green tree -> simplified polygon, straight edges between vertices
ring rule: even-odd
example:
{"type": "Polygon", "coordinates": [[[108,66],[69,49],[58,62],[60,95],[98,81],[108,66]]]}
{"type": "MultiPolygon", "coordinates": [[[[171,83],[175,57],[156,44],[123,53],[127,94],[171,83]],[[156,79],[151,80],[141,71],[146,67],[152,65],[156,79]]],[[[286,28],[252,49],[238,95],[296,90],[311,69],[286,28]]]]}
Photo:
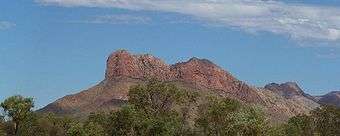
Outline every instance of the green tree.
{"type": "Polygon", "coordinates": [[[268,130],[268,125],[263,113],[259,108],[249,107],[251,106],[247,106],[245,107],[244,107],[238,112],[233,116],[232,120],[233,120],[236,122],[231,125],[234,131],[233,133],[236,133],[237,135],[248,136],[257,136],[264,135],[266,131],[267,128],[268,130]]]}
{"type": "Polygon", "coordinates": [[[203,135],[214,136],[254,136],[265,135],[267,124],[264,116],[261,110],[247,106],[241,105],[238,101],[230,99],[223,99],[209,98],[208,102],[204,103],[199,106],[200,114],[196,121],[196,125],[199,134],[203,135]]]}
{"type": "Polygon", "coordinates": [[[18,132],[20,128],[19,128],[21,124],[31,113],[34,106],[34,103],[32,98],[25,98],[22,96],[16,95],[18,96],[13,96],[8,98],[3,102],[0,105],[3,109],[5,113],[6,116],[13,122],[14,126],[14,134],[15,136],[18,132]]]}
{"type": "Polygon", "coordinates": [[[163,82],[151,81],[145,85],[138,85],[131,88],[129,92],[129,102],[127,106],[123,107],[120,111],[112,113],[109,120],[111,121],[110,125],[111,131],[108,135],[126,135],[131,136],[136,135],[140,136],[141,135],[168,136],[177,135],[182,132],[184,125],[183,121],[185,120],[184,114],[181,113],[181,111],[185,111],[183,107],[191,106],[186,102],[191,102],[195,101],[196,95],[188,92],[184,90],[181,90],[172,84],[170,84],[163,82]]]}
{"type": "Polygon", "coordinates": [[[82,125],[83,124],[77,123],[74,123],[70,124],[70,127],[67,132],[67,136],[86,136],[86,133],[82,125]]]}
{"type": "Polygon", "coordinates": [[[131,106],[126,106],[128,107],[123,107],[120,111],[112,113],[111,117],[110,118],[111,123],[110,121],[111,132],[109,132],[110,135],[119,136],[132,136],[137,135],[138,131],[137,129],[139,125],[139,124],[137,123],[141,121],[137,118],[137,111],[131,106]]]}
{"type": "Polygon", "coordinates": [[[183,92],[174,85],[156,81],[150,81],[146,86],[140,85],[134,87],[130,89],[129,94],[129,104],[134,105],[136,109],[140,110],[146,113],[147,114],[161,114],[173,110],[175,103],[180,104],[182,99],[181,99],[183,92]]]}
{"type": "Polygon", "coordinates": [[[112,117],[113,117],[112,122],[113,120],[113,135],[122,136],[151,136],[149,135],[156,136],[172,136],[177,134],[180,132],[181,122],[179,115],[178,113],[172,112],[164,113],[156,115],[147,114],[144,112],[139,111],[132,106],[126,106],[128,107],[124,107],[121,111],[114,113],[112,117]]]}
{"type": "Polygon", "coordinates": [[[265,133],[266,136],[286,136],[285,130],[286,126],[286,124],[278,124],[280,125],[275,125],[268,128],[265,133]]]}
{"type": "Polygon", "coordinates": [[[5,126],[5,121],[3,116],[0,116],[0,136],[5,136],[6,135],[5,126]]]}
{"type": "Polygon", "coordinates": [[[88,115],[87,123],[93,122],[98,124],[102,126],[104,126],[108,124],[107,120],[109,120],[109,116],[108,114],[103,112],[98,112],[100,113],[90,113],[89,117],[88,115]]]}
{"type": "Polygon", "coordinates": [[[315,128],[319,134],[319,135],[324,136],[338,136],[340,133],[340,109],[336,107],[332,106],[328,106],[324,105],[319,108],[316,109],[311,112],[315,122],[315,128]]]}
{"type": "Polygon", "coordinates": [[[236,113],[241,107],[240,103],[235,100],[227,99],[221,100],[214,98],[208,98],[207,102],[200,105],[199,107],[199,111],[200,115],[196,121],[196,126],[198,129],[198,133],[208,136],[232,135],[236,135],[235,134],[232,129],[232,123],[235,123],[235,120],[233,120],[233,117],[236,113]]]}
{"type": "Polygon", "coordinates": [[[31,113],[23,120],[18,131],[17,135],[20,136],[44,136],[48,135],[48,133],[46,129],[44,129],[48,126],[43,126],[47,124],[41,124],[40,119],[41,121],[41,117],[36,114],[32,113],[31,113]]]}
{"type": "Polygon", "coordinates": [[[290,118],[286,127],[286,134],[289,136],[312,136],[314,134],[313,129],[313,118],[309,117],[311,116],[303,115],[300,115],[290,118]]]}
{"type": "Polygon", "coordinates": [[[85,136],[105,136],[105,132],[103,127],[99,124],[94,122],[90,122],[88,123],[84,126],[84,128],[85,136]]]}
{"type": "Polygon", "coordinates": [[[101,113],[90,113],[90,115],[88,117],[87,121],[84,123],[87,125],[91,123],[92,123],[96,126],[101,128],[99,129],[103,129],[104,133],[104,134],[108,134],[112,132],[112,127],[110,127],[112,123],[110,116],[110,115],[103,112],[99,112],[101,113]]]}
{"type": "Polygon", "coordinates": [[[0,127],[0,136],[6,136],[6,133],[3,127],[1,125],[0,127]]]}
{"type": "MultiPolygon", "coordinates": [[[[64,129],[63,125],[62,123],[64,118],[62,117],[58,117],[53,114],[45,114],[41,115],[36,115],[36,118],[34,122],[37,124],[33,125],[30,126],[36,126],[35,129],[40,129],[36,132],[42,131],[44,135],[53,136],[65,136],[68,127],[64,129]]],[[[70,121],[69,123],[71,123],[70,121]]]]}
{"type": "Polygon", "coordinates": [[[71,119],[73,118],[65,117],[58,117],[56,121],[57,125],[61,127],[65,134],[66,134],[71,127],[74,127],[74,124],[78,124],[77,120],[71,119]]]}

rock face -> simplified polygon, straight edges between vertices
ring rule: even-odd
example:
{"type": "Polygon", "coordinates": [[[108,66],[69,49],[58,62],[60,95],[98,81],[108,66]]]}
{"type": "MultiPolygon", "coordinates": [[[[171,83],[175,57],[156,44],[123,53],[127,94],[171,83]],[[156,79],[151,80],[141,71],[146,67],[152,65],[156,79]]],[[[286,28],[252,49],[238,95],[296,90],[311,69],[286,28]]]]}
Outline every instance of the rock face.
{"type": "Polygon", "coordinates": [[[78,116],[96,111],[106,111],[115,110],[125,103],[128,98],[128,91],[130,86],[143,83],[150,79],[155,79],[163,81],[180,83],[187,88],[191,88],[195,90],[208,91],[222,97],[227,97],[239,100],[246,103],[261,105],[267,110],[269,115],[274,117],[278,116],[284,120],[291,116],[301,113],[304,113],[315,107],[315,103],[304,96],[308,96],[295,83],[275,84],[270,84],[261,89],[250,86],[232,76],[232,75],[210,61],[205,59],[192,58],[186,62],[183,62],[172,65],[168,65],[158,58],[148,55],[134,55],[124,50],[114,52],[110,55],[107,61],[107,67],[104,80],[97,85],[89,89],[73,95],[66,96],[49,105],[38,111],[43,112],[53,112],[62,115],[71,115],[78,116]],[[296,99],[302,99],[300,102],[296,99]],[[311,104],[306,105],[307,102],[311,104]]]}
{"type": "Polygon", "coordinates": [[[269,84],[265,86],[265,89],[267,89],[277,93],[287,98],[290,98],[297,95],[302,95],[304,94],[302,90],[296,83],[292,82],[289,82],[281,84],[273,83],[269,84]]]}
{"type": "Polygon", "coordinates": [[[284,121],[288,118],[295,115],[302,114],[309,114],[309,110],[310,111],[318,107],[319,107],[319,105],[314,97],[308,94],[304,93],[304,91],[299,87],[297,83],[293,82],[287,82],[285,83],[279,84],[275,83],[271,83],[267,85],[263,88],[259,88],[260,91],[259,91],[262,97],[266,104],[265,108],[267,108],[267,112],[271,115],[270,116],[274,117],[275,121],[284,121]]]}
{"type": "Polygon", "coordinates": [[[133,55],[124,50],[120,50],[115,52],[110,55],[107,61],[107,66],[105,78],[107,80],[118,79],[116,78],[125,77],[138,79],[142,79],[155,78],[159,80],[168,80],[172,78],[174,74],[170,71],[170,67],[161,60],[150,55],[133,55]]]}
{"type": "Polygon", "coordinates": [[[332,92],[331,92],[325,95],[319,97],[319,98],[318,102],[322,104],[324,104],[336,106],[340,108],[340,91],[334,91],[332,92]]]}
{"type": "Polygon", "coordinates": [[[252,89],[247,85],[236,79],[232,75],[210,61],[205,59],[193,58],[186,62],[179,63],[172,65],[168,65],[161,60],[157,58],[150,55],[133,55],[124,50],[113,52],[108,59],[105,80],[112,81],[116,80],[123,77],[128,78],[143,80],[151,79],[155,79],[163,81],[179,81],[194,85],[196,87],[202,89],[220,90],[224,95],[228,96],[232,96],[240,100],[247,102],[261,102],[260,98],[256,92],[256,90],[252,89]]]}
{"type": "Polygon", "coordinates": [[[295,96],[302,96],[312,100],[316,102],[317,100],[312,96],[308,94],[304,93],[304,91],[299,87],[297,83],[293,82],[286,82],[281,84],[273,83],[266,85],[264,88],[272,91],[288,99],[291,98],[293,98],[295,96]]]}

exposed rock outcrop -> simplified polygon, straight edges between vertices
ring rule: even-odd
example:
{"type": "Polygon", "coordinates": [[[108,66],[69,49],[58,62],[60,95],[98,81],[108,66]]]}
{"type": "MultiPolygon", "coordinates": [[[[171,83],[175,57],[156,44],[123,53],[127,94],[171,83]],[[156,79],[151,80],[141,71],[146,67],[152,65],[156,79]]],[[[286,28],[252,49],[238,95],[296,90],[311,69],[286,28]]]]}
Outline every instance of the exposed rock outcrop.
{"type": "Polygon", "coordinates": [[[125,77],[139,79],[146,79],[155,78],[159,80],[168,80],[172,79],[174,75],[173,74],[170,70],[170,66],[169,66],[161,60],[157,58],[147,54],[145,55],[133,55],[124,50],[120,50],[115,52],[110,55],[107,61],[107,67],[106,71],[105,80],[113,80],[118,78],[125,77]]]}
{"type": "Polygon", "coordinates": [[[104,80],[97,85],[89,89],[73,95],[66,96],[38,111],[43,112],[52,112],[63,115],[71,115],[78,116],[85,115],[91,112],[100,111],[108,111],[115,110],[125,103],[128,99],[128,93],[129,89],[132,85],[141,84],[150,79],[155,79],[179,84],[183,87],[215,94],[221,97],[227,97],[239,100],[245,103],[259,105],[264,107],[269,116],[281,120],[285,120],[289,117],[302,113],[307,113],[318,105],[308,97],[296,83],[274,84],[270,84],[261,89],[250,86],[243,82],[237,79],[229,73],[210,61],[205,59],[192,58],[186,62],[183,62],[172,65],[168,65],[160,59],[150,55],[134,55],[124,50],[114,52],[110,55],[107,61],[107,67],[104,80]]]}
{"type": "Polygon", "coordinates": [[[305,93],[296,82],[288,82],[280,84],[275,83],[271,83],[265,86],[264,88],[268,90],[270,90],[288,99],[291,98],[293,98],[295,96],[302,96],[314,101],[317,102],[317,101],[314,97],[310,95],[305,93]]]}
{"type": "Polygon", "coordinates": [[[287,98],[290,98],[297,95],[303,95],[303,92],[301,88],[294,82],[288,82],[286,83],[281,84],[273,83],[269,84],[264,87],[266,89],[270,90],[283,96],[287,98]]]}
{"type": "Polygon", "coordinates": [[[249,86],[242,82],[238,80],[229,73],[210,61],[205,59],[193,58],[186,62],[179,63],[172,65],[168,65],[158,58],[154,57],[150,55],[133,55],[124,50],[113,52],[108,59],[107,64],[106,76],[105,80],[111,81],[112,80],[116,80],[123,77],[126,78],[141,79],[139,80],[155,79],[165,81],[180,81],[191,84],[198,88],[202,89],[205,88],[213,90],[221,90],[225,95],[234,97],[237,99],[247,102],[254,102],[261,103],[262,101],[254,89],[250,88],[249,86]]]}
{"type": "Polygon", "coordinates": [[[325,95],[321,96],[320,95],[318,101],[320,104],[324,104],[336,106],[340,108],[340,91],[334,91],[332,92],[331,92],[325,95]]]}

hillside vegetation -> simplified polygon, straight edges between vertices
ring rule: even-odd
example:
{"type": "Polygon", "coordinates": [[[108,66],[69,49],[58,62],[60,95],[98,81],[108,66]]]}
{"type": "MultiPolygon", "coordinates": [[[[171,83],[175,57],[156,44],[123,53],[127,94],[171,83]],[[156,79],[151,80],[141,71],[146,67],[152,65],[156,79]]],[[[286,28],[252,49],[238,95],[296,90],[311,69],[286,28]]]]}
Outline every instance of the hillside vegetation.
{"type": "Polygon", "coordinates": [[[98,113],[92,113],[85,119],[79,119],[62,116],[58,116],[51,114],[42,114],[32,111],[34,104],[33,99],[20,96],[13,96],[6,99],[1,105],[3,112],[0,121],[0,136],[286,136],[338,136],[340,133],[340,109],[329,106],[322,106],[314,110],[308,115],[300,115],[290,118],[288,122],[277,125],[273,125],[268,119],[259,107],[255,107],[244,104],[236,100],[207,95],[203,96],[196,92],[180,89],[174,85],[166,82],[150,81],[149,83],[135,86],[130,88],[128,103],[118,110],[107,113],[102,112],[98,113]]]}

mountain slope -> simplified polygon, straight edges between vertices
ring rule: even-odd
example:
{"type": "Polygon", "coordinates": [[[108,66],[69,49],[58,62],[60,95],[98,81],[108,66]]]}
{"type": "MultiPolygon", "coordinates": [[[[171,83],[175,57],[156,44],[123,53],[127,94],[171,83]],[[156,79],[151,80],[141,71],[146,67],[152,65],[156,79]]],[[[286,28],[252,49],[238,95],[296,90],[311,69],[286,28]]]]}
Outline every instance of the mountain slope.
{"type": "Polygon", "coordinates": [[[272,83],[267,85],[263,88],[259,88],[259,92],[264,100],[265,100],[266,104],[265,108],[270,115],[271,116],[276,120],[273,121],[284,121],[288,118],[295,115],[302,114],[309,114],[309,110],[310,111],[320,106],[317,102],[315,98],[308,94],[304,93],[302,89],[296,84],[298,83],[291,82],[287,82],[282,84],[272,83]]]}
{"type": "Polygon", "coordinates": [[[317,101],[321,104],[333,105],[334,106],[340,107],[340,91],[335,91],[331,92],[325,95],[317,97],[320,99],[317,101]]]}
{"type": "Polygon", "coordinates": [[[90,112],[115,110],[125,103],[128,98],[127,96],[129,87],[133,85],[145,83],[148,79],[155,79],[173,83],[183,88],[204,93],[209,93],[221,97],[227,97],[239,100],[244,103],[263,106],[268,115],[280,121],[301,113],[306,113],[319,105],[309,98],[297,85],[293,86],[293,90],[299,90],[295,93],[291,93],[292,89],[288,87],[276,88],[277,90],[268,87],[262,88],[256,88],[248,85],[232,76],[231,74],[208,60],[204,59],[193,58],[185,62],[178,63],[173,65],[168,65],[158,58],[148,55],[133,55],[124,50],[114,52],[110,55],[107,61],[107,67],[104,80],[97,85],[89,89],[73,95],[66,96],[54,102],[39,110],[41,112],[51,112],[62,115],[67,115],[80,116],[89,114],[90,112]],[[284,93],[278,93],[279,90],[284,93]]]}
{"type": "Polygon", "coordinates": [[[222,93],[221,95],[229,96],[233,96],[240,100],[247,102],[257,102],[261,103],[261,100],[254,89],[252,89],[247,85],[233,77],[233,76],[208,60],[203,59],[193,58],[186,62],[179,63],[172,65],[168,65],[161,60],[157,58],[150,55],[130,55],[127,51],[118,51],[110,55],[107,62],[107,68],[106,73],[105,80],[110,81],[122,77],[142,80],[153,79],[157,79],[163,81],[178,81],[193,85],[198,88],[204,89],[217,90],[222,93]]]}

